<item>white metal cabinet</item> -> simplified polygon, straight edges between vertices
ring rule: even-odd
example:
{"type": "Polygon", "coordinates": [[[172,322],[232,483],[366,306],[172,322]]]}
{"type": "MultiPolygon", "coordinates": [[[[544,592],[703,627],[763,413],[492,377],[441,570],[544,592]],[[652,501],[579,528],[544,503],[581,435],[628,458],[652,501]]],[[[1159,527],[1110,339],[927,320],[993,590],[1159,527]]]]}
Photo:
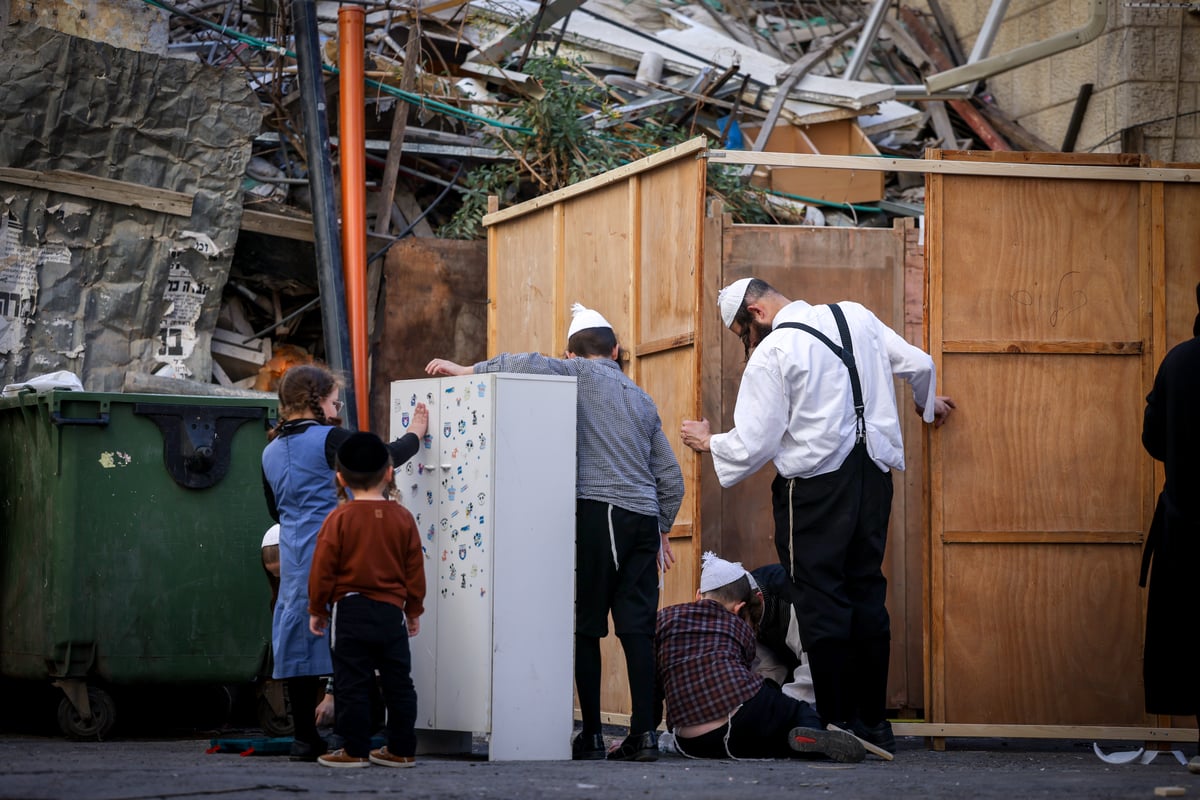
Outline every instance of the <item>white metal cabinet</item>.
{"type": "Polygon", "coordinates": [[[497,373],[399,381],[391,383],[391,427],[394,435],[402,431],[418,401],[429,406],[429,431],[418,454],[395,472],[402,502],[415,516],[425,553],[427,596],[419,635],[412,639],[413,676],[418,696],[418,730],[489,733],[491,760],[569,759],[573,716],[574,557],[576,394],[575,378],[497,373]]]}

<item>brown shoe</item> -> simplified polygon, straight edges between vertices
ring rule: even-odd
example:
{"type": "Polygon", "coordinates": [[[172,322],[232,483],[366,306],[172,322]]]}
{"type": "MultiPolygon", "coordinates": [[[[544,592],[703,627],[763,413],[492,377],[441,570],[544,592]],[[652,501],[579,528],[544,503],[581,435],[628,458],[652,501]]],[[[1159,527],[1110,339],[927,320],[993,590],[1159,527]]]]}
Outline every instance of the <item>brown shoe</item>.
{"type": "Polygon", "coordinates": [[[401,756],[395,755],[389,752],[386,745],[376,750],[371,751],[369,755],[369,762],[381,766],[397,768],[409,768],[415,766],[415,756],[401,756]]]}
{"type": "Polygon", "coordinates": [[[371,762],[368,758],[355,757],[350,755],[343,749],[338,749],[320,756],[316,759],[319,764],[326,767],[337,768],[364,768],[369,766],[371,762]]]}

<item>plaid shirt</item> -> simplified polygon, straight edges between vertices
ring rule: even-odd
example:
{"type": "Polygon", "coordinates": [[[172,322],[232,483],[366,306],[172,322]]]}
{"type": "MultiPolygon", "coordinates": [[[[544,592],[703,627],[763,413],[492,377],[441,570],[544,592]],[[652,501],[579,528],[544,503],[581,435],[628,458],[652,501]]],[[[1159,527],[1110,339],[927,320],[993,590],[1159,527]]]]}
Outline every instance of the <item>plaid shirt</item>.
{"type": "Polygon", "coordinates": [[[666,705],[666,720],[668,729],[723,719],[758,692],[765,681],[751,668],[755,654],[755,635],[748,624],[715,601],[705,599],[694,602],[667,607],[658,612],[656,636],[656,674],[658,691],[666,705]]]}
{"type": "Polygon", "coordinates": [[[657,518],[660,532],[669,532],[682,502],[684,485],[679,464],[664,433],[654,400],[620,371],[619,363],[607,358],[554,359],[536,353],[506,354],[473,365],[476,373],[506,372],[571,376],[577,378],[577,498],[608,503],[629,511],[657,518]]]}

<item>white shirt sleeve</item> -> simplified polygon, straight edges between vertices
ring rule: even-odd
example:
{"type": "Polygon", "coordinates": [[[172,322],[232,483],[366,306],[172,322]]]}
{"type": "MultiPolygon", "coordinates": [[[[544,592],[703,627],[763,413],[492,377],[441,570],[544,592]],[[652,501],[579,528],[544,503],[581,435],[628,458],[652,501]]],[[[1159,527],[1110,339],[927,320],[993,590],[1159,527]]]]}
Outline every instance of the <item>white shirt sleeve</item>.
{"type": "Polygon", "coordinates": [[[893,375],[904,379],[909,383],[912,390],[914,403],[923,409],[923,421],[931,424],[934,420],[936,389],[935,369],[932,358],[922,350],[910,344],[894,331],[876,318],[875,321],[879,334],[885,345],[893,375]]]}
{"type": "Polygon", "coordinates": [[[767,363],[750,363],[744,371],[734,411],[734,428],[724,434],[714,434],[709,441],[716,475],[723,487],[732,486],[754,473],[774,457],[787,430],[789,419],[789,404],[788,391],[779,372],[767,363]]]}

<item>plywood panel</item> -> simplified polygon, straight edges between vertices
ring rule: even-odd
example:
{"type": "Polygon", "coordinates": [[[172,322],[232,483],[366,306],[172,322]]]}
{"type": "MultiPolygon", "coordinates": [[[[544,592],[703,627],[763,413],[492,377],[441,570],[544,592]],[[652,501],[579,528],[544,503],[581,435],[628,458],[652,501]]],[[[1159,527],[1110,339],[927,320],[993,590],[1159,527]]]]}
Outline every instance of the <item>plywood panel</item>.
{"type": "Polygon", "coordinates": [[[948,536],[955,532],[998,531],[1027,532],[1140,532],[1142,520],[1141,496],[1146,464],[1141,454],[1140,432],[1144,401],[1135,387],[1141,386],[1141,358],[1132,356],[945,354],[944,369],[960,407],[952,422],[939,431],[942,447],[954,459],[944,471],[944,530],[948,536]],[[1122,386],[1134,387],[1132,391],[1113,391],[1122,386]]]}
{"type": "MultiPolygon", "coordinates": [[[[1165,328],[1166,336],[1165,349],[1169,350],[1173,346],[1192,337],[1193,325],[1197,315],[1196,288],[1200,280],[1200,214],[1200,187],[1191,185],[1172,185],[1164,185],[1165,275],[1166,310],[1165,328]]],[[[1160,361],[1164,351],[1156,361],[1155,366],[1160,361]]]]}
{"type": "MultiPolygon", "coordinates": [[[[790,298],[814,304],[851,300],[864,304],[897,330],[902,328],[902,309],[896,305],[897,279],[904,263],[904,236],[896,229],[852,229],[787,226],[732,225],[725,228],[722,286],[744,277],[760,277],[790,298]]],[[[776,473],[769,464],[758,473],[723,492],[722,529],[724,557],[742,561],[751,567],[778,562],[770,500],[770,485],[776,473]]],[[[746,355],[739,340],[722,328],[721,379],[722,413],[718,431],[733,428],[733,411],[746,355]]],[[[903,518],[893,520],[892,533],[903,529],[903,518]]]]}
{"type": "Polygon", "coordinates": [[[562,347],[566,344],[565,335],[570,319],[569,308],[574,301],[601,312],[613,326],[622,344],[629,345],[637,336],[630,313],[631,305],[630,250],[633,233],[631,214],[631,198],[627,182],[620,182],[572,199],[560,205],[564,219],[563,244],[563,300],[566,315],[562,333],[562,347]]]}
{"type": "MultiPolygon", "coordinates": [[[[570,305],[576,301],[601,312],[613,325],[623,349],[623,369],[656,400],[668,436],[684,468],[685,499],[672,533],[677,562],[663,581],[663,603],[675,603],[693,599],[698,579],[699,542],[693,531],[699,527],[698,472],[695,454],[681,452],[678,430],[682,419],[697,416],[700,393],[695,328],[698,320],[704,163],[694,157],[703,140],[697,140],[502,212],[494,208],[485,221],[489,231],[489,293],[491,297],[489,353],[532,350],[557,355],[565,348],[570,305]]],[[[603,664],[602,709],[618,723],[629,711],[624,659],[618,641],[612,635],[602,642],[603,664]]]]}
{"type": "Polygon", "coordinates": [[[946,718],[982,723],[1138,725],[1143,723],[1140,650],[1142,604],[1136,577],[1140,554],[1138,545],[1060,544],[1051,545],[957,544],[944,549],[947,591],[945,597],[946,718]]]}
{"type": "MultiPolygon", "coordinates": [[[[1164,254],[1175,247],[1175,260],[1196,262],[1198,242],[1182,229],[1187,211],[1164,212],[1174,187],[1148,183],[933,175],[927,181],[931,351],[943,377],[942,387],[960,406],[950,424],[931,435],[931,525],[927,581],[927,719],[936,722],[987,724],[1144,725],[1140,657],[1145,596],[1136,585],[1141,546],[1152,504],[1152,467],[1140,444],[1141,418],[1163,322],[1164,254]]],[[[1018,155],[978,154],[981,161],[1000,162],[1136,165],[1136,157],[1081,158],[1058,154],[1032,162],[1018,155]]],[[[939,154],[957,161],[976,154],[939,154]]]]}
{"type": "Polygon", "coordinates": [[[489,244],[489,353],[493,355],[506,351],[525,351],[561,355],[561,348],[556,349],[556,342],[564,336],[566,327],[555,323],[562,317],[555,291],[559,286],[556,275],[557,243],[559,239],[558,223],[554,207],[527,215],[502,226],[488,228],[489,244]]]}
{"type": "MultiPolygon", "coordinates": [[[[385,262],[386,290],[382,319],[373,348],[372,369],[372,387],[385,387],[395,380],[423,377],[425,365],[433,358],[444,357],[463,364],[471,364],[486,358],[486,296],[487,252],[483,242],[410,237],[397,243],[388,251],[385,262]]],[[[371,431],[387,432],[389,419],[388,392],[378,390],[371,393],[371,431]]]]}
{"type": "MultiPolygon", "coordinates": [[[[685,397],[679,397],[678,387],[687,385],[693,378],[695,370],[694,348],[689,347],[668,350],[641,357],[638,361],[639,385],[653,397],[663,399],[657,403],[663,428],[678,460],[682,461],[689,449],[684,446],[678,433],[684,418],[691,418],[693,410],[685,397]]],[[[680,535],[690,535],[692,526],[695,521],[693,505],[685,502],[676,517],[675,527],[680,535]]],[[[682,597],[673,602],[682,602],[690,600],[695,587],[688,585],[673,593],[673,597],[682,597]]]]}
{"type": "Polygon", "coordinates": [[[694,160],[675,169],[650,171],[639,178],[639,229],[640,285],[639,334],[641,342],[652,342],[694,332],[696,322],[695,305],[698,280],[703,195],[697,196],[697,191],[704,192],[704,161],[694,160]]]}
{"type": "MultiPolygon", "coordinates": [[[[905,264],[911,224],[905,220],[892,229],[823,228],[796,226],[757,226],[725,224],[722,285],[742,277],[761,277],[791,298],[813,303],[853,300],[871,308],[884,322],[916,344],[922,341],[923,264],[916,256],[915,299],[905,297],[905,264]],[[905,308],[915,304],[915,320],[909,325],[905,308]]],[[[922,545],[925,528],[925,491],[922,423],[911,412],[911,392],[905,383],[896,383],[905,431],[907,471],[894,474],[894,497],[884,569],[889,581],[887,604],[892,617],[893,643],[888,692],[888,707],[907,711],[923,707],[922,641],[922,545]]],[[[706,523],[705,541],[719,540],[721,554],[751,566],[778,562],[770,502],[770,484],[776,473],[770,465],[741,483],[723,491],[719,531],[706,523]]],[[[720,430],[729,430],[744,358],[742,344],[725,330],[718,319],[715,323],[721,331],[722,373],[709,379],[721,388],[720,430]]],[[[911,247],[919,248],[915,229],[911,234],[911,247]]]]}
{"type": "Polygon", "coordinates": [[[1139,190],[1136,183],[959,177],[943,182],[941,231],[954,234],[944,238],[944,338],[948,341],[971,339],[1009,341],[1138,341],[1137,292],[1129,292],[1128,273],[1139,262],[1138,239],[1128,224],[1138,216],[1139,190]]]}

